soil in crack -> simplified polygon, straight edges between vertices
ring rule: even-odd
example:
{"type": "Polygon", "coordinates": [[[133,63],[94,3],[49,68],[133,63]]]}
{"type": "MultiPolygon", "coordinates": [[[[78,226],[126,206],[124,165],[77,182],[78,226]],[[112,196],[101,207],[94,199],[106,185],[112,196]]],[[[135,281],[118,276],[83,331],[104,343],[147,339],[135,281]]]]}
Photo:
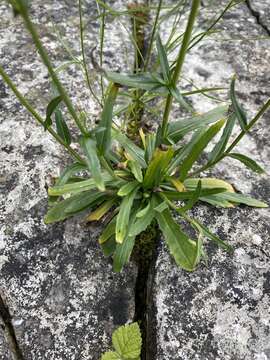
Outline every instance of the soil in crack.
{"type": "Polygon", "coordinates": [[[152,281],[151,271],[155,264],[157,256],[157,250],[158,230],[156,224],[152,225],[144,232],[137,237],[133,255],[138,268],[138,272],[135,289],[135,310],[134,321],[139,323],[142,335],[143,343],[142,345],[141,360],[154,360],[153,355],[155,352],[156,344],[156,340],[152,330],[150,332],[149,315],[151,306],[152,290],[151,280],[152,281]]]}

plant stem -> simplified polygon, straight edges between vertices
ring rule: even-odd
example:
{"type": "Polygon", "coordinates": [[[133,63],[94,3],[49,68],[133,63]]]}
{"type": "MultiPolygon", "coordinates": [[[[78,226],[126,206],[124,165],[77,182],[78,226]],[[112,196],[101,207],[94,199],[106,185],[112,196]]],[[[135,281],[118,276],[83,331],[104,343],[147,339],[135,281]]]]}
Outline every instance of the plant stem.
{"type": "MultiPolygon", "coordinates": [[[[20,92],[16,86],[4,70],[0,64],[0,74],[5,82],[13,92],[19,101],[33,116],[38,123],[44,127],[45,122],[44,122],[42,118],[26,99],[20,92]]],[[[61,145],[65,147],[65,148],[72,156],[75,159],[81,163],[84,163],[84,161],[77,152],[64,142],[62,138],[50,127],[47,130],[61,145]]]]}
{"type": "Polygon", "coordinates": [[[144,71],[146,71],[149,64],[149,63],[151,56],[154,40],[157,28],[157,26],[159,18],[162,5],[163,1],[164,0],[159,0],[158,8],[157,9],[154,23],[149,44],[147,51],[147,54],[144,66],[144,71]]]}
{"type": "Polygon", "coordinates": [[[92,88],[88,70],[87,65],[85,53],[84,40],[83,17],[82,19],[82,7],[81,0],[79,0],[79,9],[80,27],[80,34],[81,50],[83,62],[83,66],[85,74],[88,87],[90,92],[93,97],[102,108],[102,104],[94,92],[92,88]]]}
{"type": "MultiPolygon", "coordinates": [[[[171,87],[176,87],[176,85],[180,75],[185,58],[187,52],[191,37],[193,28],[196,18],[200,4],[200,0],[193,0],[191,10],[189,16],[188,22],[186,27],[182,44],[180,49],[175,68],[172,80],[171,87]]],[[[162,123],[161,130],[162,140],[166,136],[169,118],[170,113],[173,99],[170,93],[167,97],[165,109],[162,123]]]]}
{"type": "MultiPolygon", "coordinates": [[[[50,75],[59,93],[62,97],[64,102],[66,105],[69,112],[80,130],[82,134],[87,134],[78,117],[70,99],[54,70],[51,62],[46,51],[41,42],[38,34],[34,26],[29,17],[28,13],[26,9],[24,9],[24,5],[22,5],[22,9],[21,14],[25,23],[26,28],[27,28],[31,35],[35,45],[41,57],[43,62],[47,68],[50,75]]],[[[19,3],[23,0],[18,0],[19,3]]]]}

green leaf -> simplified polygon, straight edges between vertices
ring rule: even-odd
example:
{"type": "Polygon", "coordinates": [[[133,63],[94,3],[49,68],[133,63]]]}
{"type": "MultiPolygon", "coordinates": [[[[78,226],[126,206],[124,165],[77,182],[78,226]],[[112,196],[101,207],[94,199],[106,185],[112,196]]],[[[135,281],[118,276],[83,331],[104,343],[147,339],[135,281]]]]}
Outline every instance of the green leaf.
{"type": "Polygon", "coordinates": [[[182,213],[187,212],[187,211],[192,209],[192,208],[196,203],[199,199],[201,195],[202,191],[202,184],[201,180],[199,180],[195,191],[194,190],[194,195],[190,198],[187,204],[179,209],[179,213],[182,213]]]}
{"type": "Polygon", "coordinates": [[[210,154],[209,155],[208,154],[209,164],[214,162],[220,155],[222,155],[226,147],[232,132],[233,128],[235,124],[235,114],[231,114],[233,115],[230,115],[226,123],[226,125],[223,131],[222,135],[220,139],[214,147],[210,154]]]}
{"type": "Polygon", "coordinates": [[[133,174],[136,180],[141,183],[143,180],[142,168],[138,162],[133,160],[129,160],[128,163],[129,168],[130,166],[131,171],[133,174]]]}
{"type": "MultiPolygon", "coordinates": [[[[96,188],[96,184],[94,180],[92,179],[86,179],[88,180],[83,180],[78,182],[65,184],[66,185],[57,185],[53,187],[48,189],[48,194],[51,196],[58,196],[68,194],[75,194],[84,191],[94,189],[96,188]]],[[[112,178],[109,174],[105,173],[102,173],[102,176],[105,183],[107,183],[112,180],[112,178]]]]}
{"type": "Polygon", "coordinates": [[[202,235],[216,243],[218,246],[224,249],[229,252],[231,252],[233,251],[233,247],[222,240],[216,235],[211,232],[205,225],[194,219],[190,219],[191,223],[198,231],[202,233],[202,235]]]}
{"type": "Polygon", "coordinates": [[[152,222],[155,216],[155,212],[153,209],[153,202],[151,198],[151,200],[146,207],[137,213],[133,223],[132,224],[129,233],[130,236],[136,236],[142,232],[146,230],[146,229],[152,222]],[[144,213],[142,217],[141,215],[143,210],[144,213]]]}
{"type": "Polygon", "coordinates": [[[138,162],[142,168],[145,168],[147,165],[144,158],[144,151],[130,140],[129,138],[118,130],[114,129],[112,129],[112,135],[113,137],[124,149],[133,159],[133,160],[138,162]]]}
{"type": "Polygon", "coordinates": [[[135,181],[128,182],[120,188],[117,194],[117,195],[122,196],[120,197],[126,196],[134,190],[139,185],[138,181],[135,180],[135,181]]]}
{"type": "Polygon", "coordinates": [[[97,153],[96,142],[92,139],[87,137],[83,137],[81,141],[81,144],[84,151],[86,155],[86,160],[87,164],[95,183],[97,187],[100,191],[104,191],[105,187],[103,177],[101,171],[100,162],[97,153]]]}
{"type": "Polygon", "coordinates": [[[202,128],[223,118],[227,117],[228,106],[219,106],[210,111],[203,114],[197,115],[190,118],[178,120],[169,124],[168,129],[168,136],[176,143],[184,137],[188,133],[195,130],[202,128]]]}
{"type": "Polygon", "coordinates": [[[140,357],[142,344],[142,340],[140,330],[138,323],[132,323],[132,324],[119,327],[113,334],[112,339],[113,345],[115,349],[120,356],[126,360],[136,359],[136,360],[140,357]]]}
{"type": "Polygon", "coordinates": [[[265,173],[264,169],[260,166],[252,159],[245,155],[240,154],[236,153],[230,153],[226,156],[228,156],[235,159],[239,160],[241,162],[247,167],[253,171],[260,174],[265,173]]]}
{"type": "Polygon", "coordinates": [[[106,72],[106,76],[108,79],[116,84],[119,84],[123,86],[151,91],[151,90],[155,89],[161,85],[159,82],[158,82],[149,74],[143,73],[145,74],[139,74],[125,75],[113,72],[106,72]]]}
{"type": "Polygon", "coordinates": [[[163,76],[164,79],[167,84],[170,82],[170,68],[167,56],[166,51],[163,45],[159,34],[157,34],[156,45],[157,43],[158,56],[163,76]]]}
{"type": "Polygon", "coordinates": [[[197,141],[193,146],[190,151],[190,152],[183,162],[180,169],[180,181],[183,181],[186,177],[189,171],[200,156],[202,152],[215,135],[217,134],[224,124],[225,120],[222,119],[210,127],[209,127],[207,131],[202,134],[197,141]]]}
{"type": "Polygon", "coordinates": [[[98,221],[117,203],[117,199],[116,197],[112,197],[105,201],[96,209],[87,216],[85,220],[86,222],[97,221],[98,221]]]}
{"type": "Polygon", "coordinates": [[[158,148],[155,151],[146,171],[144,178],[143,185],[146,189],[148,188],[152,188],[159,185],[160,183],[163,179],[166,174],[166,170],[171,160],[174,153],[174,151],[172,147],[169,148],[169,149],[165,151],[158,148]]]}
{"type": "Polygon", "coordinates": [[[71,136],[67,125],[62,115],[62,113],[60,109],[56,109],[55,111],[55,115],[56,127],[58,135],[60,136],[67,145],[70,145],[71,143],[71,136]]]}
{"type": "Polygon", "coordinates": [[[219,198],[214,195],[208,195],[206,196],[201,196],[200,199],[202,201],[212,205],[215,206],[226,208],[231,208],[235,206],[230,202],[224,199],[219,198]]]}
{"type": "Polygon", "coordinates": [[[103,129],[101,128],[105,129],[101,131],[96,133],[97,146],[101,155],[105,155],[109,152],[111,145],[111,133],[113,113],[113,106],[114,106],[118,91],[119,87],[115,84],[111,84],[109,87],[107,96],[102,113],[101,119],[99,123],[98,128],[103,129]]]}
{"type": "MultiPolygon", "coordinates": [[[[183,192],[171,191],[163,191],[162,194],[166,196],[169,200],[186,200],[193,199],[195,196],[196,191],[187,191],[183,192]]],[[[203,197],[217,194],[225,192],[227,190],[224,188],[211,188],[209,189],[202,189],[200,192],[200,199],[203,197]]]]}
{"type": "Polygon", "coordinates": [[[50,208],[45,217],[44,222],[48,224],[60,221],[65,219],[71,216],[80,211],[81,211],[90,206],[93,206],[100,198],[104,194],[95,192],[96,193],[90,192],[82,192],[84,193],[77,194],[57,203],[54,207],[50,208]]]}
{"type": "Polygon", "coordinates": [[[105,242],[101,244],[100,245],[104,255],[105,256],[107,257],[112,255],[115,251],[116,247],[115,237],[113,236],[112,236],[105,242]]]}
{"type": "Polygon", "coordinates": [[[128,227],[130,215],[133,203],[134,200],[138,189],[138,187],[135,187],[135,189],[127,195],[125,196],[120,205],[120,209],[118,215],[117,214],[116,227],[116,242],[121,244],[125,238],[128,232],[128,227]]]}
{"type": "Polygon", "coordinates": [[[116,272],[121,272],[122,269],[126,264],[128,262],[134,246],[135,244],[135,236],[126,236],[122,243],[118,243],[115,250],[113,260],[113,271],[116,272]]]}
{"type": "Polygon", "coordinates": [[[153,154],[155,150],[156,139],[156,135],[154,134],[147,134],[145,138],[145,144],[146,142],[145,151],[145,159],[148,164],[151,161],[153,154]]]}
{"type": "Polygon", "coordinates": [[[98,240],[100,244],[102,244],[109,240],[109,238],[113,236],[115,234],[116,222],[116,217],[114,217],[104,229],[98,240]]]}
{"type": "Polygon", "coordinates": [[[232,79],[230,87],[230,96],[232,104],[233,109],[235,112],[236,116],[243,131],[247,130],[246,129],[247,123],[247,118],[245,113],[241,106],[238,102],[236,98],[235,89],[235,83],[236,77],[235,75],[232,79]]]}
{"type": "Polygon", "coordinates": [[[46,112],[46,118],[44,124],[44,129],[46,130],[52,125],[52,121],[51,116],[53,113],[55,111],[62,100],[62,96],[60,95],[51,100],[47,107],[46,112]]]}
{"type": "Polygon", "coordinates": [[[115,352],[109,351],[110,352],[106,352],[104,355],[103,353],[101,360],[122,360],[120,356],[115,352]]]}
{"type": "Polygon", "coordinates": [[[251,207],[265,208],[268,207],[268,204],[245,195],[237,193],[224,192],[224,193],[219,194],[214,196],[219,199],[222,199],[235,203],[247,205],[251,207]]]}
{"type": "Polygon", "coordinates": [[[198,251],[196,243],[190,239],[188,237],[180,228],[178,224],[174,221],[168,208],[161,213],[156,212],[156,217],[158,221],[159,226],[165,238],[167,244],[169,248],[170,252],[179,266],[188,271],[193,271],[198,263],[198,251]]]}
{"type": "Polygon", "coordinates": [[[214,178],[210,178],[206,177],[208,178],[189,178],[184,181],[184,185],[187,189],[192,190],[194,190],[197,186],[199,181],[201,181],[202,187],[202,189],[225,188],[224,189],[229,192],[234,192],[234,189],[231,184],[223,180],[214,178]]]}
{"type": "Polygon", "coordinates": [[[180,92],[176,87],[168,87],[168,89],[171,94],[177,101],[180,105],[188,111],[191,111],[192,113],[193,109],[192,106],[187,103],[183,96],[180,92]]]}

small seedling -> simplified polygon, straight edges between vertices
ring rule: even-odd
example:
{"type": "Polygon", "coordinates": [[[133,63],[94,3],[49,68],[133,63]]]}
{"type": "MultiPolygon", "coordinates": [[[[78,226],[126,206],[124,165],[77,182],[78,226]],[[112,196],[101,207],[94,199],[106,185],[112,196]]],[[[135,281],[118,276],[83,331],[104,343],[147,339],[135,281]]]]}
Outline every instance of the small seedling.
{"type": "Polygon", "coordinates": [[[138,323],[134,323],[122,326],[113,332],[112,339],[112,343],[115,351],[109,351],[103,354],[101,360],[140,360],[141,349],[142,345],[142,340],[140,330],[138,323]]]}
{"type": "MultiPolygon", "coordinates": [[[[263,169],[253,160],[242,154],[233,151],[235,147],[257,122],[270,105],[270,99],[265,103],[255,117],[250,120],[240,105],[235,92],[235,76],[231,81],[229,93],[230,100],[227,104],[221,105],[203,114],[196,113],[184,95],[200,94],[210,96],[208,92],[219,91],[220,87],[212,88],[194,89],[187,94],[180,90],[178,84],[187,52],[212,31],[216,21],[205,32],[194,35],[194,26],[200,4],[200,0],[193,0],[185,32],[176,39],[173,33],[167,43],[163,44],[158,32],[159,23],[178,12],[179,6],[174,7],[166,14],[161,16],[162,0],[156,10],[156,16],[146,57],[136,73],[122,74],[104,70],[100,61],[99,67],[102,90],[107,81],[108,86],[101,99],[97,99],[102,106],[102,113],[100,121],[96,127],[89,127],[83,114],[78,114],[59,78],[40,40],[37,32],[30,18],[26,1],[20,0],[9,0],[17,14],[20,14],[50,75],[56,94],[47,107],[45,121],[22,95],[1,66],[0,74],[22,104],[51,135],[66,148],[75,160],[73,164],[69,165],[48,191],[49,197],[49,208],[44,220],[47,224],[62,221],[83,211],[88,213],[85,218],[86,222],[105,220],[106,224],[99,238],[100,245],[105,255],[113,257],[113,270],[119,272],[128,261],[133,250],[136,238],[152,224],[157,224],[164,236],[167,245],[177,264],[187,271],[193,271],[204,253],[202,239],[207,238],[228,251],[232,250],[231,246],[223,241],[203,224],[190,216],[190,210],[200,201],[216,206],[227,208],[242,204],[255,207],[267,207],[265,203],[236,192],[231,184],[222,179],[208,178],[202,176],[202,172],[211,168],[226,157],[236,159],[255,172],[262,173],[263,169]],[[114,107],[120,94],[134,101],[134,94],[139,97],[139,103],[151,108],[151,101],[158,99],[165,100],[162,119],[157,131],[138,130],[139,135],[134,142],[113,120],[114,116],[120,116],[130,108],[129,104],[117,112],[114,107]],[[177,121],[169,121],[173,100],[191,114],[177,121]],[[73,119],[80,133],[80,153],[76,152],[72,146],[74,139],[69,129],[68,122],[73,119]],[[191,239],[174,219],[175,212],[196,231],[197,236],[191,239]],[[221,136],[212,150],[208,153],[206,162],[200,167],[198,161],[208,145],[221,131],[221,136]],[[178,55],[174,61],[169,61],[168,54],[179,45],[178,55]],[[232,132],[238,125],[240,133],[231,141],[232,132]],[[66,120],[61,109],[64,105],[71,119],[66,120]],[[157,48],[157,59],[153,65],[151,59],[157,48]],[[187,141],[189,134],[192,138],[187,141]]],[[[79,61],[91,90],[84,53],[82,24],[81,1],[79,1],[83,63],[79,61]]],[[[119,16],[118,12],[99,0],[101,22],[104,30],[104,17],[106,12],[119,16]]],[[[236,5],[235,1],[230,1],[222,13],[236,5]]],[[[140,53],[136,47],[136,56],[140,53]]]]}

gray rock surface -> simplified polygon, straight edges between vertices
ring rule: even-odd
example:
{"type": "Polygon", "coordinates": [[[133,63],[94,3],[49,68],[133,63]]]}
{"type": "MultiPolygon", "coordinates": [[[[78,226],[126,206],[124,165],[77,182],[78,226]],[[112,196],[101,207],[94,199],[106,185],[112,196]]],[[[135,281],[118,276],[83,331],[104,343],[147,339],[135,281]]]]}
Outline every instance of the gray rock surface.
{"type": "MultiPolygon", "coordinates": [[[[136,267],[131,265],[121,274],[113,274],[110,260],[103,257],[96,240],[101,229],[94,227],[81,227],[82,217],[56,225],[44,226],[43,219],[47,206],[46,184],[50,183],[50,176],[57,176],[70,159],[42,128],[38,127],[30,116],[18,103],[0,79],[0,109],[1,159],[0,178],[1,200],[0,271],[0,289],[4,293],[13,318],[13,324],[26,360],[51,360],[100,359],[101,353],[110,346],[112,330],[132,319],[134,312],[134,289],[136,278],[136,267]]],[[[48,76],[37,55],[28,34],[24,31],[19,17],[14,20],[8,7],[1,2],[0,9],[0,55],[1,63],[21,90],[43,114],[50,97],[48,76]]],[[[32,3],[31,9],[43,39],[57,66],[70,59],[61,46],[53,28],[53,22],[57,24],[75,55],[78,55],[79,43],[77,2],[69,1],[37,1],[32,3]]],[[[99,114],[97,105],[90,101],[82,74],[73,66],[67,71],[67,80],[72,97],[76,99],[76,107],[87,110],[91,115],[88,121],[94,121],[99,114]]],[[[96,26],[88,24],[90,37],[86,41],[88,52],[96,45],[97,33],[96,26]]],[[[0,360],[7,360],[11,358],[1,333],[0,338],[0,360]]],[[[114,41],[119,31],[114,24],[107,24],[111,28],[111,41],[115,50],[120,45],[114,41]]],[[[95,9],[88,3],[85,9],[88,19],[95,14],[95,9]]],[[[110,67],[116,66],[114,54],[109,53],[110,67]]]]}
{"type": "MultiPolygon", "coordinates": [[[[195,273],[188,273],[176,267],[163,242],[159,244],[158,255],[153,277],[153,306],[156,314],[151,314],[152,326],[157,329],[155,356],[159,360],[189,360],[193,359],[208,360],[254,360],[270,360],[270,294],[269,281],[270,267],[269,263],[270,247],[270,209],[259,210],[243,207],[226,210],[201,205],[194,208],[193,215],[236,248],[234,254],[230,255],[210,244],[207,245],[208,257],[208,266],[201,264],[195,273]]],[[[237,73],[239,94],[241,100],[251,117],[269,96],[269,66],[270,54],[268,41],[239,41],[235,42],[225,41],[207,41],[191,52],[185,65],[186,76],[192,78],[199,87],[210,86],[217,84],[228,84],[233,73],[237,73]]],[[[270,183],[268,175],[256,176],[235,161],[225,160],[212,171],[205,174],[220,177],[230,182],[240,191],[270,202],[270,183]]],[[[227,14],[219,28],[226,30],[219,35],[223,38],[246,38],[263,37],[267,35],[244,3],[227,14]]],[[[239,145],[239,151],[251,156],[265,167],[266,171],[270,170],[269,158],[270,154],[269,111],[260,123],[239,145]]],[[[193,103],[201,111],[205,111],[210,103],[205,99],[193,103]]],[[[206,6],[202,11],[201,25],[203,19],[210,18],[213,13],[206,6]]],[[[254,1],[254,5],[261,9],[270,6],[270,1],[254,1]]],[[[216,1],[215,13],[224,2],[216,1]]]]}

